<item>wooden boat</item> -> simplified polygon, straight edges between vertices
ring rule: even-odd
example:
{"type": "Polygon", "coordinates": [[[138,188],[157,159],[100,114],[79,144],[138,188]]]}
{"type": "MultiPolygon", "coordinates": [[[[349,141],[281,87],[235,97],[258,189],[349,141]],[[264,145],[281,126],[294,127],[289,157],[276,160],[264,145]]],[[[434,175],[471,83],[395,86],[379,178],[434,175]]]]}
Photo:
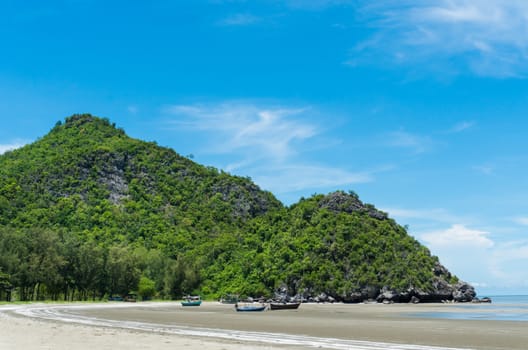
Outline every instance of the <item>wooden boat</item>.
{"type": "Polygon", "coordinates": [[[202,302],[200,296],[187,296],[181,303],[182,306],[200,306],[202,302]]]}
{"type": "Polygon", "coordinates": [[[298,309],[301,303],[299,302],[283,302],[285,303],[277,302],[271,302],[270,305],[270,309],[273,310],[287,310],[298,309]]]}
{"type": "Polygon", "coordinates": [[[238,302],[238,295],[229,294],[224,296],[220,299],[220,301],[221,303],[226,304],[237,304],[238,302]]]}
{"type": "Polygon", "coordinates": [[[137,297],[136,294],[128,294],[128,296],[127,294],[123,300],[126,302],[135,302],[137,301],[137,297]]]}
{"type": "Polygon", "coordinates": [[[249,304],[239,305],[238,302],[235,306],[237,312],[259,312],[264,311],[267,307],[267,305],[257,304],[249,304]]]}

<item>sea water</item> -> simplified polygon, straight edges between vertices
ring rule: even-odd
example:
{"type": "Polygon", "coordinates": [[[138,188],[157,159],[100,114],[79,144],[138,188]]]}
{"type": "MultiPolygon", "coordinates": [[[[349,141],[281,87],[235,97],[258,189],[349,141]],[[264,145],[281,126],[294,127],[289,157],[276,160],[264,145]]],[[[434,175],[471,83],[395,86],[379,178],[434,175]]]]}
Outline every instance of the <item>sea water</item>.
{"type": "Polygon", "coordinates": [[[410,316],[417,317],[424,317],[450,319],[467,320],[485,320],[508,321],[528,321],[528,295],[499,295],[495,296],[490,296],[492,303],[478,303],[458,304],[454,305],[454,310],[434,312],[415,313],[410,316]]]}
{"type": "Polygon", "coordinates": [[[495,296],[489,297],[492,299],[493,303],[501,305],[507,304],[512,305],[517,305],[521,306],[528,307],[528,295],[497,295],[499,296],[495,296]]]}

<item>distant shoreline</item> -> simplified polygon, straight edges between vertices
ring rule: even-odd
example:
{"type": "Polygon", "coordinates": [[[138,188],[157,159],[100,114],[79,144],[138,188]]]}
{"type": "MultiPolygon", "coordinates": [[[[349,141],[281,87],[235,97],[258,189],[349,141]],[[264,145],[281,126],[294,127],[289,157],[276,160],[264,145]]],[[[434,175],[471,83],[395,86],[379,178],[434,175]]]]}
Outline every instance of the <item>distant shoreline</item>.
{"type": "Polygon", "coordinates": [[[0,306],[0,327],[9,330],[0,336],[0,348],[37,350],[42,348],[40,341],[54,349],[68,349],[91,350],[114,344],[114,348],[123,348],[123,339],[133,334],[141,334],[136,343],[127,345],[127,349],[165,349],[165,345],[170,344],[172,348],[189,344],[189,349],[203,349],[206,342],[208,349],[287,348],[310,347],[354,349],[359,344],[374,349],[373,344],[382,342],[387,349],[390,344],[411,344],[416,349],[452,348],[467,349],[525,349],[528,339],[525,322],[451,320],[428,318],[426,313],[456,311],[460,304],[419,304],[415,305],[399,304],[302,304],[298,311],[268,311],[251,315],[236,313],[232,305],[208,302],[197,308],[183,308],[177,303],[166,302],[160,303],[144,303],[41,304],[0,306]],[[89,348],[75,342],[79,332],[89,339],[89,348]],[[416,312],[425,314],[415,318],[406,316],[416,312]]]}

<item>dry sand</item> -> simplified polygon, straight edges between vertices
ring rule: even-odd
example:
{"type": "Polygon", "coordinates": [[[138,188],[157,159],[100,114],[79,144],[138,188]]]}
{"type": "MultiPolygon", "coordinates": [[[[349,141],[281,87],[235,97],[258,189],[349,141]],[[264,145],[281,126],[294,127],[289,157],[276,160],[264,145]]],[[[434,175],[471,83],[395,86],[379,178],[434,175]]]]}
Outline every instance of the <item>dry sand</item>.
{"type": "MultiPolygon", "coordinates": [[[[184,347],[190,349],[295,349],[313,347],[352,349],[389,349],[393,344],[415,344],[417,349],[444,347],[476,349],[527,349],[528,339],[528,322],[436,319],[408,315],[426,312],[458,311],[459,305],[429,304],[407,305],[360,304],[356,305],[332,304],[302,304],[299,310],[268,311],[260,313],[236,313],[233,306],[210,302],[198,307],[182,307],[176,303],[108,303],[68,306],[38,305],[22,306],[17,310],[7,310],[10,306],[0,306],[0,349],[68,349],[83,350],[106,349],[153,349],[160,350],[184,347]],[[21,312],[54,320],[24,317],[14,312],[21,312]]],[[[481,309],[464,306],[463,312],[476,312],[481,309]]],[[[412,347],[394,345],[394,349],[411,349],[412,347]]]]}
{"type": "Polygon", "coordinates": [[[257,350],[278,349],[285,349],[278,346],[273,347],[265,344],[246,344],[235,341],[225,341],[213,338],[204,338],[145,332],[120,328],[112,328],[83,325],[22,317],[0,313],[0,350],[119,350],[123,349],[132,350],[173,350],[177,349],[202,350],[230,350],[253,349],[257,350]]]}

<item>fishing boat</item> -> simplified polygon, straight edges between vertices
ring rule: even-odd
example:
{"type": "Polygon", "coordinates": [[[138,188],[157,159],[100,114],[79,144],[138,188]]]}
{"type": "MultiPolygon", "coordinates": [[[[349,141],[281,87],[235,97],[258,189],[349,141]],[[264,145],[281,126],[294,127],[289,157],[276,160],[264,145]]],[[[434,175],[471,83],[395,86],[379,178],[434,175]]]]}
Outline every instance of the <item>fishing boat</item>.
{"type": "Polygon", "coordinates": [[[270,309],[273,310],[287,310],[298,309],[301,303],[299,302],[271,302],[270,305],[270,309]]]}
{"type": "Polygon", "coordinates": [[[202,302],[200,296],[187,296],[181,303],[182,306],[200,306],[202,302]]]}
{"type": "Polygon", "coordinates": [[[238,302],[238,295],[230,294],[226,294],[228,295],[224,295],[220,300],[221,303],[224,304],[237,304],[238,302]]]}
{"type": "Polygon", "coordinates": [[[128,302],[136,302],[137,300],[137,295],[135,294],[128,294],[124,297],[123,301],[128,302]]]}
{"type": "Polygon", "coordinates": [[[257,312],[264,311],[267,307],[267,305],[257,304],[247,304],[241,305],[237,303],[235,306],[237,312],[257,312]]]}

